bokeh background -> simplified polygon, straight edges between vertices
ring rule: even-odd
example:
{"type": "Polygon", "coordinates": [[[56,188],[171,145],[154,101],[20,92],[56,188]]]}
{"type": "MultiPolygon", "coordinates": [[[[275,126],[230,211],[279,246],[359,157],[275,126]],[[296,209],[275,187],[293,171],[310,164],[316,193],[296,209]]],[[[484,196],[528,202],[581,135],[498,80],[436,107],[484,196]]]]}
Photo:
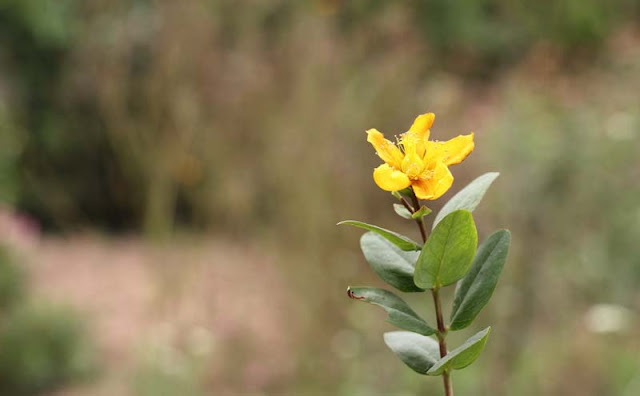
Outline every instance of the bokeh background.
{"type": "MultiPolygon", "coordinates": [[[[489,170],[502,173],[475,213],[481,240],[497,228],[510,228],[514,237],[509,260],[495,294],[472,329],[453,335],[453,346],[490,323],[494,329],[486,351],[472,367],[454,374],[454,387],[459,395],[639,395],[640,391],[640,21],[640,4],[633,0],[541,0],[284,1],[190,0],[1,0],[0,11],[0,395],[437,395],[441,381],[413,374],[382,344],[382,332],[391,330],[382,311],[347,299],[345,291],[349,284],[383,286],[358,252],[359,230],[334,226],[347,217],[378,224],[417,237],[415,226],[392,213],[393,197],[375,187],[370,174],[379,161],[365,140],[365,130],[374,126],[392,136],[406,130],[416,115],[430,110],[438,115],[431,135],[442,140],[470,131],[476,132],[476,151],[454,170],[456,180],[450,193],[430,206],[436,210],[467,182],[489,170]]],[[[431,301],[423,295],[408,295],[407,299],[427,318],[432,318],[431,301]]]]}

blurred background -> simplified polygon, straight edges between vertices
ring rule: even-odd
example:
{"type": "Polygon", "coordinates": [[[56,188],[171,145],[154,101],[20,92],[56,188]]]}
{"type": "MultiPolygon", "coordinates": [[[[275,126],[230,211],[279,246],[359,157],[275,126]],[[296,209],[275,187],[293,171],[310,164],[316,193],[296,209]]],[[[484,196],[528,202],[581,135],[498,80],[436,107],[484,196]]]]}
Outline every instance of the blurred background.
{"type": "MultiPolygon", "coordinates": [[[[545,0],[534,2],[499,0],[414,0],[402,2],[353,0],[258,1],[210,0],[0,0],[0,395],[438,395],[442,383],[409,371],[382,342],[382,333],[392,329],[381,310],[347,299],[347,285],[387,286],[372,273],[359,250],[360,229],[334,227],[337,221],[349,218],[377,224],[419,238],[414,225],[392,213],[393,197],[374,186],[370,172],[379,163],[363,132],[374,126],[390,136],[406,131],[415,116],[428,110],[438,115],[431,136],[440,140],[475,131],[476,151],[454,170],[454,188],[430,207],[435,210],[468,182],[489,170],[502,172],[475,213],[481,241],[497,228],[511,228],[513,239],[510,257],[493,299],[471,329],[453,335],[452,346],[491,323],[494,330],[484,354],[469,370],[453,373],[456,393],[462,395],[640,395],[640,4],[633,0],[545,0]]],[[[430,298],[424,294],[403,296],[426,318],[433,318],[430,298]]]]}

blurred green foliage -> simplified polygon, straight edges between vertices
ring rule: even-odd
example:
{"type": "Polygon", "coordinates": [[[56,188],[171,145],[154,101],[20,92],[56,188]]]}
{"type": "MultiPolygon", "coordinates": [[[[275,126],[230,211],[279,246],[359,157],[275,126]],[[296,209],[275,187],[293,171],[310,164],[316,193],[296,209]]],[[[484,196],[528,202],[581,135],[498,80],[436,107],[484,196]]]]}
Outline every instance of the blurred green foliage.
{"type": "Polygon", "coordinates": [[[464,0],[456,1],[439,0],[435,1],[415,1],[418,11],[416,16],[427,40],[442,53],[458,58],[469,57],[476,62],[459,59],[466,64],[468,73],[480,69],[488,73],[504,64],[516,60],[537,44],[546,42],[558,45],[570,56],[580,49],[597,49],[605,40],[617,24],[629,17],[628,12],[633,12],[635,6],[633,2],[624,0],[620,1],[606,2],[595,0],[529,1],[477,0],[464,0]]]}
{"type": "Polygon", "coordinates": [[[6,249],[0,246],[0,394],[17,396],[43,394],[82,380],[95,373],[96,368],[95,351],[82,321],[75,312],[46,304],[35,304],[27,300],[24,274],[11,258],[6,249]]]}
{"type": "Polygon", "coordinates": [[[19,301],[23,298],[25,282],[25,274],[20,267],[13,264],[7,250],[0,246],[0,316],[4,316],[5,313],[19,301]]]}
{"type": "Polygon", "coordinates": [[[19,174],[17,165],[20,157],[21,149],[21,141],[22,135],[15,130],[15,126],[10,121],[7,106],[0,102],[0,202],[11,204],[16,202],[20,184],[19,174]]]}
{"type": "Polygon", "coordinates": [[[167,395],[165,396],[182,395],[198,396],[208,394],[206,384],[208,379],[206,362],[205,358],[189,351],[179,349],[174,346],[165,344],[166,345],[147,345],[141,354],[142,358],[135,371],[132,385],[135,395],[142,396],[167,395]]]}
{"type": "Polygon", "coordinates": [[[66,310],[48,307],[23,307],[7,318],[3,318],[5,322],[0,329],[0,393],[11,395],[30,395],[48,392],[86,378],[95,368],[95,358],[88,342],[86,332],[76,315],[66,310]]]}

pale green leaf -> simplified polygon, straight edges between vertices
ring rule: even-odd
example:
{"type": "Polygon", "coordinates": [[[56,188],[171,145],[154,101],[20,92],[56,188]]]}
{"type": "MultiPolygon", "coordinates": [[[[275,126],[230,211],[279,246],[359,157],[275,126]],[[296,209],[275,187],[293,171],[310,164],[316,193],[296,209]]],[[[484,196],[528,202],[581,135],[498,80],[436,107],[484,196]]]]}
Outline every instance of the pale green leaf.
{"type": "Polygon", "coordinates": [[[404,205],[400,204],[393,204],[394,211],[401,217],[405,218],[406,219],[412,219],[412,214],[404,205]]]}
{"type": "Polygon", "coordinates": [[[456,330],[462,329],[469,326],[489,300],[495,288],[507,257],[510,241],[510,234],[508,230],[500,230],[491,235],[479,248],[471,268],[465,277],[460,281],[456,290],[452,309],[450,330],[456,330]]]}
{"type": "Polygon", "coordinates": [[[448,214],[457,210],[464,209],[472,212],[477,206],[492,183],[500,174],[496,172],[489,172],[477,178],[460,191],[447,202],[442,208],[434,220],[432,228],[435,228],[437,224],[445,218],[448,214]]]}
{"type": "Polygon", "coordinates": [[[421,292],[423,290],[416,286],[413,280],[415,263],[420,252],[414,251],[404,251],[383,237],[373,232],[367,232],[360,238],[360,245],[365,258],[372,268],[380,278],[397,289],[404,292],[421,292]]]}
{"type": "Polygon", "coordinates": [[[455,349],[442,358],[428,370],[427,375],[437,376],[440,375],[445,371],[449,371],[452,369],[461,369],[466,367],[473,363],[480,355],[487,341],[491,328],[487,326],[487,328],[477,333],[466,341],[463,345],[455,349]]]}
{"type": "Polygon", "coordinates": [[[435,334],[435,330],[431,327],[411,309],[406,302],[392,292],[383,289],[368,287],[349,287],[347,293],[350,298],[370,303],[382,307],[388,314],[388,322],[402,329],[425,335],[435,334]]]}
{"type": "Polygon", "coordinates": [[[395,331],[393,332],[388,332],[384,334],[384,340],[387,346],[408,366],[416,372],[424,375],[439,359],[439,343],[433,338],[410,332],[404,331],[395,331]]]}
{"type": "Polygon", "coordinates": [[[432,210],[425,206],[421,206],[419,210],[412,214],[411,217],[413,219],[421,219],[426,216],[433,212],[432,211],[432,210]]]}
{"type": "Polygon", "coordinates": [[[421,246],[407,237],[392,231],[373,225],[353,220],[345,220],[336,224],[339,225],[344,225],[342,224],[350,225],[368,230],[374,232],[388,240],[397,246],[401,249],[405,251],[411,251],[420,250],[421,246]]]}

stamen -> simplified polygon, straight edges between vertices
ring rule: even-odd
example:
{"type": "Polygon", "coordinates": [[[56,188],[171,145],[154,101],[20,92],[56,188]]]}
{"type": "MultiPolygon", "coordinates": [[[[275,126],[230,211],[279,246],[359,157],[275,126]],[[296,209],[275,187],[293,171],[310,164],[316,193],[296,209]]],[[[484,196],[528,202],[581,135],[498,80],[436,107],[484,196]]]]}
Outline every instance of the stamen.
{"type": "Polygon", "coordinates": [[[394,135],[394,137],[396,141],[396,146],[401,150],[404,155],[405,153],[404,146],[402,142],[402,135],[404,135],[405,134],[401,134],[399,135],[394,135]]]}

